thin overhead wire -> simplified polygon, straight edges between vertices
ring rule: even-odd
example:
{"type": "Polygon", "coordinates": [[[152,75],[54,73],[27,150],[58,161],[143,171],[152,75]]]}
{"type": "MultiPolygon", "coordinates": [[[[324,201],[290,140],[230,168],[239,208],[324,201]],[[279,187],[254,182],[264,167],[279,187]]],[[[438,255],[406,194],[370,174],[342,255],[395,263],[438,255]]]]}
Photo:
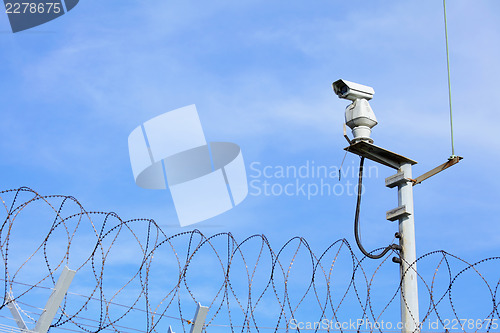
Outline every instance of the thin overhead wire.
{"type": "Polygon", "coordinates": [[[451,79],[450,68],[449,49],[448,38],[447,21],[446,4],[446,0],[443,0],[444,16],[445,35],[446,49],[447,63],[448,85],[449,104],[450,114],[450,126],[451,140],[451,144],[452,154],[450,158],[455,157],[454,143],[453,122],[452,102],[451,79]]]}

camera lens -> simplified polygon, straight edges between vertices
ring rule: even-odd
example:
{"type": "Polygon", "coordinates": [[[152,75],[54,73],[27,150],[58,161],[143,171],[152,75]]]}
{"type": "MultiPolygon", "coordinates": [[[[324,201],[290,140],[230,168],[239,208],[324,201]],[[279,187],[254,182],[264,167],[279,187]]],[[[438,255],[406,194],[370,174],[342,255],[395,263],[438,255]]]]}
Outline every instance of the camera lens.
{"type": "Polygon", "coordinates": [[[345,85],[340,89],[340,93],[343,95],[345,95],[349,90],[348,86],[346,85],[345,85]]]}

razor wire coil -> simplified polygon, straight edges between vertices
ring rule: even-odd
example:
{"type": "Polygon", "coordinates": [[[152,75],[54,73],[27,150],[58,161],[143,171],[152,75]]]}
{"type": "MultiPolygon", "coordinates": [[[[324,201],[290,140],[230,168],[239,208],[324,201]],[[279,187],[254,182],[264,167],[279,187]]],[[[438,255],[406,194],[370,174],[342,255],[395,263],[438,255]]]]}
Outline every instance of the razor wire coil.
{"type": "MultiPolygon", "coordinates": [[[[239,242],[229,231],[208,236],[197,230],[168,234],[152,219],[123,220],[114,212],[86,211],[75,197],[60,195],[41,195],[28,187],[0,191],[3,208],[0,232],[0,251],[4,270],[2,279],[4,300],[0,310],[6,308],[10,291],[26,318],[31,318],[30,325],[43,310],[44,296],[54,285],[64,264],[76,270],[77,275],[51,327],[69,331],[98,332],[163,332],[168,325],[175,326],[174,331],[190,331],[195,303],[201,302],[209,307],[204,331],[259,332],[263,331],[286,332],[304,331],[292,328],[293,321],[306,314],[318,322],[325,319],[339,324],[354,312],[364,322],[378,323],[384,318],[394,316],[394,308],[399,308],[400,285],[385,288],[391,290],[390,298],[380,294],[377,286],[386,269],[397,270],[387,256],[377,263],[368,263],[366,256],[358,257],[345,239],[336,240],[321,252],[316,252],[304,237],[294,237],[275,250],[265,235],[252,235],[239,242]],[[40,219],[40,228],[47,226],[46,233],[36,234],[34,239],[26,239],[30,233],[25,223],[33,223],[33,219],[40,219]]],[[[482,318],[486,326],[462,327],[462,331],[495,332],[494,322],[500,321],[499,300],[500,279],[487,277],[480,270],[491,264],[497,272],[500,257],[491,257],[471,263],[445,251],[440,250],[424,254],[413,263],[408,263],[409,269],[416,265],[434,265],[432,269],[419,270],[420,293],[428,298],[428,304],[421,303],[421,320],[424,324],[436,319],[443,328],[449,314],[460,320],[463,311],[457,301],[455,287],[465,275],[472,274],[486,291],[480,306],[488,310],[482,318]]],[[[395,331],[389,328],[362,327],[358,326],[353,331],[395,331]]],[[[351,331],[351,327],[338,329],[329,327],[325,331],[351,331]]],[[[1,318],[9,318],[8,312],[4,312],[1,318]]],[[[0,331],[9,329],[2,324],[0,331]]],[[[404,295],[400,301],[405,304],[404,295]]],[[[324,331],[319,327],[315,331],[324,331]]]]}

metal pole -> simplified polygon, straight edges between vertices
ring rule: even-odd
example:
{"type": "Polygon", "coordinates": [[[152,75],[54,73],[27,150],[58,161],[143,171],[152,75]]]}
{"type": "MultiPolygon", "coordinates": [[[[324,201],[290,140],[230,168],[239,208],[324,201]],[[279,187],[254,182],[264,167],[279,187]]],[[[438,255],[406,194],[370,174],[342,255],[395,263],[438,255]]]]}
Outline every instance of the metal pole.
{"type": "Polygon", "coordinates": [[[77,271],[71,270],[67,267],[64,268],[54,288],[54,289],[47,302],[44,310],[38,320],[34,331],[38,333],[46,333],[49,329],[52,322],[56,314],[59,307],[63,300],[77,271]]]}
{"type": "Polygon", "coordinates": [[[21,315],[17,305],[15,301],[14,302],[14,298],[11,294],[11,292],[7,292],[6,298],[7,305],[13,317],[21,331],[22,332],[28,332],[29,330],[26,325],[21,315]]]}
{"type": "MultiPolygon", "coordinates": [[[[402,330],[403,333],[419,332],[420,328],[418,301],[417,277],[416,255],[414,219],[413,196],[413,184],[409,181],[398,184],[398,200],[399,206],[405,206],[408,214],[399,218],[399,224],[400,244],[402,248],[401,255],[400,273],[401,281],[401,321],[403,325],[402,330]]],[[[411,163],[406,163],[401,165],[400,170],[403,174],[405,179],[412,179],[411,163]]]]}
{"type": "Polygon", "coordinates": [[[195,317],[193,320],[193,324],[191,328],[190,333],[201,333],[206,319],[209,308],[198,303],[195,315],[195,317]]]}

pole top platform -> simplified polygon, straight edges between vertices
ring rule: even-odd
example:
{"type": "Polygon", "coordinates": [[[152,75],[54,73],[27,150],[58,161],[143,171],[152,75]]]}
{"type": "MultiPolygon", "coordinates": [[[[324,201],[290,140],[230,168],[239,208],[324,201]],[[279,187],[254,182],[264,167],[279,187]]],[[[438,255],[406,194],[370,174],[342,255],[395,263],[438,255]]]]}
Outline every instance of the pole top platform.
{"type": "Polygon", "coordinates": [[[395,169],[399,169],[403,164],[409,164],[413,165],[418,163],[413,160],[385,149],[364,141],[359,141],[352,144],[344,149],[349,152],[359,155],[376,162],[387,166],[395,169]]]}

